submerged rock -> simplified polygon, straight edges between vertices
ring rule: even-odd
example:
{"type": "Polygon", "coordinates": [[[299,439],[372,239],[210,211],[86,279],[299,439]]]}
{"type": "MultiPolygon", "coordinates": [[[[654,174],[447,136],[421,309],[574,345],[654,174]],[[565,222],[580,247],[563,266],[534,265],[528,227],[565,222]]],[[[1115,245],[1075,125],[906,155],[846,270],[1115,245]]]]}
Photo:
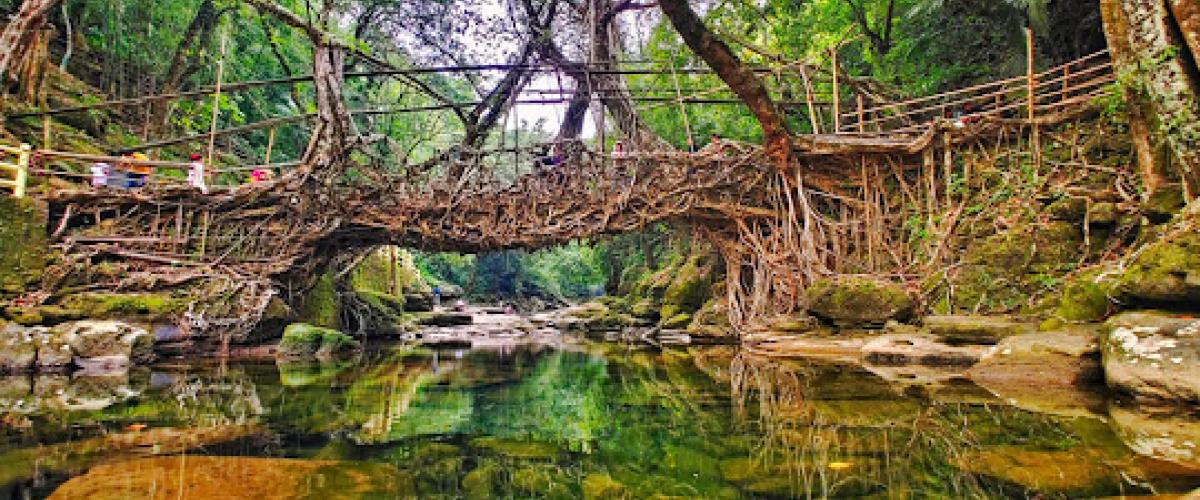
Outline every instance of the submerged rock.
{"type": "Polygon", "coordinates": [[[1123,313],[1110,319],[1106,324],[1108,328],[1103,340],[1103,362],[1107,382],[1113,388],[1131,394],[1142,401],[1191,404],[1200,403],[1200,318],[1174,316],[1164,313],[1148,311],[1123,313]]]}
{"type": "Polygon", "coordinates": [[[905,321],[911,318],[914,311],[914,303],[902,287],[894,283],[865,278],[821,279],[809,286],[806,292],[811,313],[838,326],[846,327],[881,326],[889,320],[905,321]]]}
{"type": "Polygon", "coordinates": [[[1186,466],[1190,468],[1200,470],[1200,421],[1192,416],[1168,414],[1158,415],[1132,409],[1114,406],[1109,411],[1111,425],[1116,433],[1129,448],[1137,454],[1186,466]]]}
{"type": "Polygon", "coordinates": [[[1026,334],[1005,338],[997,345],[985,351],[979,362],[966,373],[969,379],[1009,403],[1028,410],[1059,415],[1096,417],[1102,410],[1104,399],[1102,393],[1089,385],[1104,383],[1097,330],[1078,328],[1072,330],[1026,334]]]}

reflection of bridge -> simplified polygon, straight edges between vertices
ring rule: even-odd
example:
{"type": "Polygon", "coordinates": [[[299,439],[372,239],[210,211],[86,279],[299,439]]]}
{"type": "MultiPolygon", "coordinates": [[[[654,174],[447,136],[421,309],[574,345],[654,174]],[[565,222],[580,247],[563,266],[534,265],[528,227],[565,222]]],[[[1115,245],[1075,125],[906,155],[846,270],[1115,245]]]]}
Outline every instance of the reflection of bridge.
{"type": "MultiPolygon", "coordinates": [[[[944,151],[945,171],[929,168],[929,196],[936,198],[938,189],[932,175],[954,175],[950,158],[956,144],[1001,136],[1015,129],[1033,131],[1075,116],[1108,91],[1113,77],[1102,53],[1046,71],[899,103],[868,105],[860,98],[854,111],[842,113],[840,105],[824,118],[810,106],[811,130],[839,130],[836,134],[799,135],[792,140],[802,175],[785,174],[771,165],[761,147],[727,141],[695,153],[667,151],[633,152],[618,156],[587,151],[577,143],[566,145],[562,164],[547,168],[541,165],[546,145],[487,151],[460,150],[442,155],[412,177],[367,173],[357,178],[324,178],[308,164],[278,164],[238,169],[236,178],[253,168],[294,168],[268,183],[215,186],[205,195],[185,183],[186,163],[146,162],[158,168],[148,187],[135,190],[89,187],[86,166],[93,162],[119,159],[45,150],[34,152],[30,172],[47,180],[29,191],[51,203],[51,236],[72,262],[123,261],[125,270],[112,276],[112,285],[186,283],[218,274],[255,278],[277,277],[308,266],[314,256],[328,256],[345,249],[386,244],[428,249],[472,252],[514,248],[538,248],[577,239],[636,230],[661,221],[682,220],[740,234],[761,220],[793,225],[809,193],[835,204],[862,205],[870,188],[856,176],[865,157],[885,156],[903,159],[924,155],[924,166],[932,167],[935,148],[944,151]],[[484,163],[513,162],[511,179],[502,179],[484,163]],[[799,181],[802,196],[793,199],[799,181]]],[[[905,168],[892,169],[901,179],[905,168]]]]}

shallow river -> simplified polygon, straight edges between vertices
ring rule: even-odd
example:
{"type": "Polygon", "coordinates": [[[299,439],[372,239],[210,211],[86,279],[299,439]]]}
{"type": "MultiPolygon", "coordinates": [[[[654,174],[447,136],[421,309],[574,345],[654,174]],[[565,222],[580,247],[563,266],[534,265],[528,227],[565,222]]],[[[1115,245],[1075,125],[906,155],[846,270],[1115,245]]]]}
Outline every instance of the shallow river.
{"type": "Polygon", "coordinates": [[[136,370],[122,377],[10,377],[0,379],[0,498],[491,498],[640,498],[672,496],[705,498],[802,497],[1080,497],[1187,492],[1200,486],[1200,470],[1187,460],[1164,461],[1147,429],[1172,423],[1132,412],[1118,419],[1100,396],[1090,402],[1096,408],[1044,413],[1022,409],[964,382],[934,388],[894,385],[858,367],[749,357],[728,346],[657,350],[614,345],[578,344],[465,350],[382,347],[351,363],[281,367],[272,362],[174,364],[136,370]]]}

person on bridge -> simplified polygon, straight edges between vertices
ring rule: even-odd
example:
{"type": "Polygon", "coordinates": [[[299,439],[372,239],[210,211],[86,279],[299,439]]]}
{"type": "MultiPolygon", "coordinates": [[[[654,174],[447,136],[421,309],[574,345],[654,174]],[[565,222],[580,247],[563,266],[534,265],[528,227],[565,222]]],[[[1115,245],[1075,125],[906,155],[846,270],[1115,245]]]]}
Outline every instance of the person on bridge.
{"type": "Polygon", "coordinates": [[[249,183],[256,183],[267,182],[272,180],[273,176],[272,172],[268,169],[257,168],[251,171],[249,183]]]}
{"type": "Polygon", "coordinates": [[[96,162],[90,167],[91,173],[91,182],[93,187],[103,187],[108,185],[110,172],[112,168],[110,164],[102,162],[96,162]]]}
{"type": "Polygon", "coordinates": [[[208,190],[205,178],[205,170],[201,155],[193,153],[190,157],[190,164],[188,174],[188,181],[189,185],[201,191],[202,194],[208,194],[208,190]]]}
{"type": "Polygon", "coordinates": [[[125,172],[125,187],[130,188],[140,188],[146,186],[148,178],[153,172],[153,166],[142,162],[148,162],[149,158],[144,154],[140,152],[136,152],[131,155],[124,155],[118,169],[125,172]]]}

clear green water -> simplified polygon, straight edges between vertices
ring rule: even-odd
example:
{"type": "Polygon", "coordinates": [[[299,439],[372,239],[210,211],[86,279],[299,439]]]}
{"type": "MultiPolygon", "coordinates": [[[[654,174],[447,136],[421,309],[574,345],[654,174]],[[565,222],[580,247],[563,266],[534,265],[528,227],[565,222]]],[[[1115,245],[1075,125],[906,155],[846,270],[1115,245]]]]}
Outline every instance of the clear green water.
{"type": "Polygon", "coordinates": [[[965,382],[933,389],[897,386],[857,367],[799,361],[782,362],[740,355],[731,347],[712,347],[662,351],[606,345],[441,351],[396,347],[373,352],[352,364],[278,367],[266,362],[159,366],[120,377],[0,377],[0,498],[113,498],[645,498],[864,497],[887,498],[996,497],[1083,497],[1186,492],[1200,486],[1200,468],[1177,453],[1170,461],[1150,457],[1163,438],[1142,431],[1166,424],[1175,437],[1190,431],[1186,423],[1149,416],[1110,418],[1106,407],[1058,416],[1018,409],[965,382]]]}

